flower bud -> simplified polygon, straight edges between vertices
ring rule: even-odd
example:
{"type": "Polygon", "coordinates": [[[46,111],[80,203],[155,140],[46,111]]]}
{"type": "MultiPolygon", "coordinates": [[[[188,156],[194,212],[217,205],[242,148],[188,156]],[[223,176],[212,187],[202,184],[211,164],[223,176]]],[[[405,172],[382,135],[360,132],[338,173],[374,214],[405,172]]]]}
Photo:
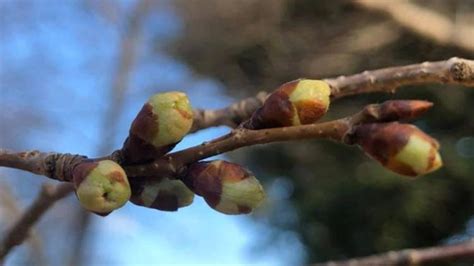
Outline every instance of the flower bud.
{"type": "Polygon", "coordinates": [[[253,174],[239,165],[220,160],[215,161],[195,163],[189,166],[187,174],[183,179],[187,186],[198,195],[203,197],[210,207],[222,213],[229,214],[242,214],[249,213],[261,203],[265,196],[263,188],[253,174]]]}
{"type": "Polygon", "coordinates": [[[167,92],[153,95],[143,107],[134,120],[130,129],[129,136],[125,143],[123,148],[125,159],[130,162],[141,162],[161,156],[170,151],[190,130],[193,122],[193,111],[186,94],[179,92],[167,92]]]}
{"type": "Polygon", "coordinates": [[[269,96],[262,106],[251,117],[246,127],[255,129],[294,126],[314,123],[327,112],[330,102],[330,87],[326,82],[319,80],[301,79],[286,83],[281,86],[269,96]]]}
{"type": "Polygon", "coordinates": [[[439,146],[438,142],[413,125],[394,123],[366,124],[357,126],[355,130],[350,137],[356,143],[370,156],[381,163],[385,167],[393,171],[402,175],[413,176],[417,176],[426,174],[436,170],[442,166],[442,161],[438,152],[439,146]]]}
{"type": "Polygon", "coordinates": [[[385,102],[381,106],[381,119],[393,121],[403,119],[411,119],[416,118],[420,116],[430,109],[433,105],[433,103],[428,101],[420,100],[390,100],[385,102]]]}
{"type": "Polygon", "coordinates": [[[116,209],[121,207],[129,200],[131,193],[131,189],[126,174],[120,165],[110,160],[103,160],[98,162],[90,161],[83,162],[75,167],[73,171],[73,181],[77,197],[82,206],[86,209],[101,215],[105,215],[116,209]]]}
{"type": "Polygon", "coordinates": [[[190,205],[193,201],[194,197],[194,193],[188,189],[188,188],[181,180],[172,180],[167,178],[161,179],[163,180],[136,184],[132,184],[132,196],[129,200],[134,204],[151,208],[164,211],[176,211],[180,208],[190,205]]]}
{"type": "Polygon", "coordinates": [[[375,104],[367,106],[363,111],[367,114],[371,114],[379,122],[384,122],[413,119],[420,116],[430,109],[434,104],[428,101],[418,100],[389,100],[379,104],[375,104]]]}

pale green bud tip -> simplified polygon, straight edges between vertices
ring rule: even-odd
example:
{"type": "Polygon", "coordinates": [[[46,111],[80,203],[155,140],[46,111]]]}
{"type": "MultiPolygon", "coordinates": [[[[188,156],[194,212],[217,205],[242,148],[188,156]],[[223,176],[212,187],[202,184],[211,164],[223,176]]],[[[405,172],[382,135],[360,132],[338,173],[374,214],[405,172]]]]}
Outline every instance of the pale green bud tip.
{"type": "Polygon", "coordinates": [[[219,160],[210,162],[201,162],[191,165],[184,181],[195,193],[203,197],[212,208],[220,212],[227,214],[244,214],[250,212],[261,204],[265,197],[265,194],[262,186],[252,173],[239,165],[219,160]]]}
{"type": "Polygon", "coordinates": [[[98,162],[86,162],[79,165],[74,169],[74,182],[77,197],[83,207],[91,211],[98,213],[108,213],[123,206],[129,199],[131,195],[131,189],[126,174],[121,166],[113,161],[109,160],[105,160],[98,162]]]}
{"type": "Polygon", "coordinates": [[[148,102],[152,107],[155,121],[157,122],[158,130],[151,141],[154,146],[158,147],[175,143],[181,140],[189,131],[193,123],[193,113],[191,105],[186,95],[181,92],[167,92],[153,95],[148,102]]]}
{"type": "Polygon", "coordinates": [[[362,147],[365,152],[375,159],[382,163],[383,166],[399,174],[410,176],[417,176],[427,174],[436,170],[442,166],[442,161],[439,152],[439,145],[437,141],[413,125],[394,123],[365,124],[357,127],[351,137],[362,147]]]}
{"type": "Polygon", "coordinates": [[[283,84],[268,97],[262,107],[255,112],[245,126],[254,129],[294,126],[310,124],[315,122],[327,113],[330,103],[330,95],[331,93],[329,85],[325,82],[320,80],[300,79],[283,84]]]}
{"type": "Polygon", "coordinates": [[[214,209],[227,214],[235,214],[248,213],[259,206],[264,199],[265,195],[263,188],[255,176],[251,175],[246,178],[236,182],[232,180],[223,180],[222,187],[221,199],[214,209]]]}
{"type": "Polygon", "coordinates": [[[302,79],[298,81],[294,90],[289,94],[289,99],[293,104],[296,111],[293,118],[293,125],[310,124],[315,122],[327,112],[330,102],[330,87],[326,82],[319,80],[302,79]]]}
{"type": "MultiPolygon", "coordinates": [[[[432,143],[421,137],[417,135],[412,135],[409,139],[407,143],[388,163],[387,167],[395,170],[407,168],[413,170],[411,171],[417,175],[422,175],[427,174],[434,171],[438,169],[442,166],[442,161],[437,149],[432,144],[432,143]]],[[[403,173],[405,171],[400,171],[403,173]]]]}
{"type": "Polygon", "coordinates": [[[176,211],[180,208],[185,207],[193,203],[194,194],[182,181],[163,178],[164,179],[154,182],[148,182],[140,185],[133,188],[133,192],[130,201],[138,205],[165,211],[176,211]]]}

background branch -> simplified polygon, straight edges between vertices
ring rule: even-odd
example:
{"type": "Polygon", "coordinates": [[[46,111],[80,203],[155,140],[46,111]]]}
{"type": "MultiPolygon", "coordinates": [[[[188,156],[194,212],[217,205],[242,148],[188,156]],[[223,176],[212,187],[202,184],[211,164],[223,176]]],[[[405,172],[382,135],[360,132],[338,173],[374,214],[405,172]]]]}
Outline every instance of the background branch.
{"type": "Polygon", "coordinates": [[[417,5],[408,1],[402,1],[396,0],[389,3],[383,1],[365,0],[354,0],[355,4],[367,10],[384,13],[401,26],[419,35],[443,45],[453,45],[468,51],[474,52],[474,25],[462,24],[457,24],[452,22],[446,17],[432,10],[417,5]]]}
{"type": "Polygon", "coordinates": [[[470,261],[474,260],[474,239],[462,243],[451,245],[441,246],[419,249],[409,249],[398,251],[393,251],[377,255],[370,256],[368,257],[356,258],[345,261],[328,262],[319,264],[313,264],[316,266],[347,266],[392,265],[420,265],[430,263],[438,263],[466,259],[470,261]]]}
{"type": "MultiPolygon", "coordinates": [[[[139,46],[141,42],[143,24],[153,4],[152,0],[141,0],[136,2],[125,22],[124,30],[121,34],[120,44],[115,72],[112,77],[112,84],[108,92],[109,96],[110,102],[102,120],[102,127],[101,131],[103,136],[110,136],[101,140],[97,150],[100,155],[109,152],[114,149],[114,136],[116,135],[119,118],[123,111],[125,95],[129,87],[130,81],[139,51],[139,46]]],[[[91,223],[91,213],[85,210],[81,207],[78,207],[75,213],[76,218],[73,225],[72,231],[75,232],[70,250],[71,250],[69,265],[82,265],[86,264],[84,251],[87,244],[87,229],[91,223]]]]}
{"type": "MultiPolygon", "coordinates": [[[[5,214],[2,222],[8,225],[14,224],[14,222],[18,220],[21,215],[20,207],[18,203],[18,199],[12,194],[10,186],[4,182],[0,182],[0,204],[3,209],[5,214]]],[[[47,265],[45,255],[43,249],[42,241],[37,231],[32,228],[30,230],[30,237],[26,241],[29,245],[31,249],[31,257],[30,261],[34,261],[38,265],[47,265]]]]}
{"type": "Polygon", "coordinates": [[[50,185],[43,185],[43,186],[39,194],[30,207],[26,209],[18,220],[6,234],[4,238],[0,243],[0,262],[3,262],[6,256],[15,246],[19,245],[27,238],[31,228],[53,204],[57,201],[63,198],[73,191],[73,186],[70,182],[56,186],[50,185]]]}

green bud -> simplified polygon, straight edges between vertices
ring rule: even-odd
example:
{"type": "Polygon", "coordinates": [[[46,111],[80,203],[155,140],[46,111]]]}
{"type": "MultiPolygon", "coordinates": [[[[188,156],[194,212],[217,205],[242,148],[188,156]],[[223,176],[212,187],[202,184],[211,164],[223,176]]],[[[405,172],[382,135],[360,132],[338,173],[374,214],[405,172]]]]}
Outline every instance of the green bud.
{"type": "Polygon", "coordinates": [[[261,108],[260,108],[253,114],[246,127],[255,129],[294,126],[314,123],[327,112],[330,102],[330,86],[325,82],[320,80],[300,79],[282,85],[269,96],[261,108]]]}
{"type": "Polygon", "coordinates": [[[104,160],[99,162],[89,161],[83,162],[74,168],[73,173],[73,180],[77,197],[82,206],[86,209],[99,214],[107,214],[116,209],[120,208],[129,200],[131,193],[130,186],[126,174],[120,165],[110,160],[104,160]]]}
{"type": "Polygon", "coordinates": [[[181,140],[190,130],[193,122],[193,113],[192,108],[186,94],[179,92],[168,92],[164,93],[156,94],[150,98],[148,102],[151,106],[158,126],[157,132],[149,139],[143,138],[152,144],[156,147],[158,147],[175,143],[181,140]]]}
{"type": "Polygon", "coordinates": [[[381,163],[384,167],[402,175],[413,176],[423,175],[434,171],[442,166],[442,161],[438,152],[439,146],[438,142],[413,125],[394,123],[367,124],[358,126],[352,134],[351,138],[353,138],[354,142],[358,143],[367,154],[381,163]]]}
{"type": "Polygon", "coordinates": [[[293,126],[314,123],[326,113],[329,107],[330,101],[330,87],[326,82],[319,80],[300,79],[298,82],[294,90],[289,95],[289,99],[295,108],[295,112],[292,123],[293,126]]]}
{"type": "Polygon", "coordinates": [[[193,123],[193,111],[186,94],[179,92],[167,92],[153,95],[147,102],[134,120],[132,124],[128,138],[124,145],[123,151],[126,160],[132,162],[141,162],[162,156],[171,150],[189,131],[193,123]]]}
{"type": "Polygon", "coordinates": [[[224,161],[218,160],[216,161],[195,163],[189,166],[187,174],[183,179],[186,185],[197,194],[203,197],[210,207],[222,213],[229,214],[242,214],[249,213],[254,209],[259,206],[265,197],[264,191],[260,183],[251,172],[236,164],[231,163],[224,161]]]}
{"type": "Polygon", "coordinates": [[[165,211],[176,211],[180,208],[185,207],[193,203],[194,193],[188,189],[186,185],[180,180],[174,180],[166,178],[161,179],[163,180],[150,182],[142,182],[132,185],[132,196],[130,199],[131,202],[137,205],[155,209],[165,211]]]}

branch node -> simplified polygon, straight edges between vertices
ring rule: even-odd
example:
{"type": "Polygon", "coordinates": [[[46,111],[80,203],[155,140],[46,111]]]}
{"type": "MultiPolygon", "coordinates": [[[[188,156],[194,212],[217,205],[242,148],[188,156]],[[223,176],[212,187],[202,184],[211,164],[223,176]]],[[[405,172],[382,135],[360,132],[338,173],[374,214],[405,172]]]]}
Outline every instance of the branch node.
{"type": "Polygon", "coordinates": [[[64,154],[55,153],[47,156],[43,162],[45,171],[46,171],[45,175],[52,179],[62,181],[71,182],[73,178],[72,173],[75,166],[84,161],[88,157],[80,155],[64,154]]]}
{"type": "MultiPolygon", "coordinates": [[[[473,71],[467,63],[462,61],[454,62],[450,69],[450,71],[452,74],[454,80],[460,82],[474,80],[474,75],[473,71]]],[[[454,58],[452,59],[456,59],[458,58],[454,58]]]]}

